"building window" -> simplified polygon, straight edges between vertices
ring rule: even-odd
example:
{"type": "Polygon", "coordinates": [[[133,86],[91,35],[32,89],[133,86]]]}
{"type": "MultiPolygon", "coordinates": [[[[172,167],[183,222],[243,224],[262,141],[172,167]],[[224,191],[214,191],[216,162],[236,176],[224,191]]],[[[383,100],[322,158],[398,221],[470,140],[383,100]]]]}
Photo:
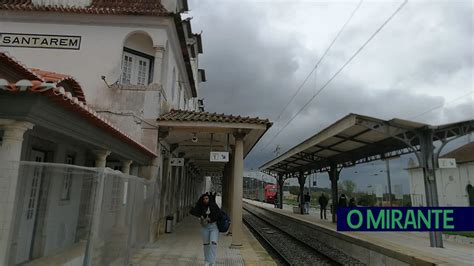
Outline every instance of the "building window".
{"type": "Polygon", "coordinates": [[[121,84],[128,85],[147,85],[152,82],[152,77],[153,57],[128,48],[124,48],[122,60],[122,64],[121,79],[120,77],[121,84]]]}
{"type": "MultiPolygon", "coordinates": [[[[73,169],[71,168],[67,168],[65,175],[63,178],[60,200],[63,201],[69,201],[71,192],[72,183],[73,169]]],[[[74,157],[68,155],[66,158],[66,164],[74,165],[74,157]]]]}

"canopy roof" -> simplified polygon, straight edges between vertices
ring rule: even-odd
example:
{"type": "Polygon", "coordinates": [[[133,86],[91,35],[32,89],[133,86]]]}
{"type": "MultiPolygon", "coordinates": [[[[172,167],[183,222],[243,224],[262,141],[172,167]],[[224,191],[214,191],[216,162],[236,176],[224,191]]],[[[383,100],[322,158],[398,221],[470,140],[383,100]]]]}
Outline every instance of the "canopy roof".
{"type": "Polygon", "coordinates": [[[398,156],[418,150],[419,140],[416,136],[417,132],[430,128],[434,130],[434,139],[440,139],[454,137],[474,131],[474,120],[437,126],[399,119],[384,120],[357,114],[349,114],[276,158],[271,160],[260,167],[260,170],[270,174],[294,174],[298,172],[316,172],[327,171],[330,165],[336,165],[337,167],[350,166],[357,164],[385,158],[398,156]]]}
{"type": "Polygon", "coordinates": [[[235,141],[234,134],[245,134],[244,141],[244,159],[251,150],[272,124],[268,119],[264,119],[229,115],[204,112],[199,112],[180,110],[172,110],[157,119],[161,138],[170,144],[171,150],[176,155],[180,154],[198,169],[202,173],[206,175],[220,174],[224,167],[225,163],[210,162],[210,151],[226,151],[230,152],[235,141]]]}

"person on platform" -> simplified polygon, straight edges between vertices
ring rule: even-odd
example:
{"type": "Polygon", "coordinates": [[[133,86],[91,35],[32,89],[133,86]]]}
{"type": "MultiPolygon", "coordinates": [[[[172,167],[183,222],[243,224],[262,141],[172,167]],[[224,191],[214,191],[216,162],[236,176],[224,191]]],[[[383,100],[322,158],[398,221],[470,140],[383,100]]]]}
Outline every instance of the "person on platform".
{"type": "Polygon", "coordinates": [[[343,192],[339,198],[338,204],[337,207],[347,207],[347,198],[345,194],[343,192]]]}
{"type": "Polygon", "coordinates": [[[352,208],[357,207],[355,198],[353,196],[349,201],[349,207],[352,208]]]}
{"type": "Polygon", "coordinates": [[[221,219],[222,213],[211,194],[207,193],[201,196],[197,202],[195,206],[190,212],[191,215],[198,217],[201,224],[201,232],[202,236],[204,253],[205,261],[205,265],[215,265],[216,261],[217,253],[217,247],[219,232],[216,222],[221,219]]]}
{"type": "Polygon", "coordinates": [[[304,196],[304,204],[305,214],[309,214],[310,205],[311,197],[309,193],[310,192],[306,192],[306,194],[304,196]]]}
{"type": "Polygon", "coordinates": [[[322,193],[318,200],[320,207],[320,219],[323,219],[323,214],[325,221],[327,218],[326,214],[326,210],[328,203],[328,198],[324,195],[326,194],[322,193]]]}

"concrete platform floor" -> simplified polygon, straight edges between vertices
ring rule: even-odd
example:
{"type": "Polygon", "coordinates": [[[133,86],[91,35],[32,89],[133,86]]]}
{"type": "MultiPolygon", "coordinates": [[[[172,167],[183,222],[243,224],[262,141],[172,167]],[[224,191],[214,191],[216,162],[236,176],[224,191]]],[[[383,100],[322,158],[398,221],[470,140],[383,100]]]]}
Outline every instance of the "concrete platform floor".
{"type": "MultiPolygon", "coordinates": [[[[189,216],[175,226],[173,233],[164,235],[155,243],[145,248],[138,251],[132,256],[130,264],[135,266],[162,265],[180,265],[184,266],[199,265],[204,265],[203,247],[200,232],[200,225],[197,218],[189,216]]],[[[230,248],[231,240],[231,236],[219,235],[217,261],[217,265],[276,265],[276,264],[261,245],[253,236],[244,225],[244,236],[242,248],[230,248]]]]}
{"type": "MultiPolygon", "coordinates": [[[[429,236],[427,232],[339,232],[339,233],[370,242],[374,244],[405,253],[416,257],[427,258],[441,265],[474,265],[474,245],[470,244],[463,244],[444,241],[444,248],[430,248],[429,236]]],[[[293,214],[291,206],[286,206],[282,209],[278,209],[274,208],[273,204],[269,204],[251,200],[244,199],[244,201],[258,206],[264,207],[277,212],[305,221],[318,225],[331,230],[336,231],[336,224],[331,223],[331,215],[329,209],[327,212],[327,220],[321,220],[319,210],[311,209],[309,215],[293,214]]]]}

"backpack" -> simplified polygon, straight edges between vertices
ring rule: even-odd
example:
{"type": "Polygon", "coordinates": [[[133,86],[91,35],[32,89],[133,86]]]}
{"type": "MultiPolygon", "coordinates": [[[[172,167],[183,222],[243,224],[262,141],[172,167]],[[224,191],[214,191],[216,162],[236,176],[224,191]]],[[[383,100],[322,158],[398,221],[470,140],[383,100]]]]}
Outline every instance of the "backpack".
{"type": "Polygon", "coordinates": [[[230,218],[224,211],[221,211],[221,218],[216,222],[219,232],[223,233],[228,231],[230,226],[231,219],[230,218]]]}

